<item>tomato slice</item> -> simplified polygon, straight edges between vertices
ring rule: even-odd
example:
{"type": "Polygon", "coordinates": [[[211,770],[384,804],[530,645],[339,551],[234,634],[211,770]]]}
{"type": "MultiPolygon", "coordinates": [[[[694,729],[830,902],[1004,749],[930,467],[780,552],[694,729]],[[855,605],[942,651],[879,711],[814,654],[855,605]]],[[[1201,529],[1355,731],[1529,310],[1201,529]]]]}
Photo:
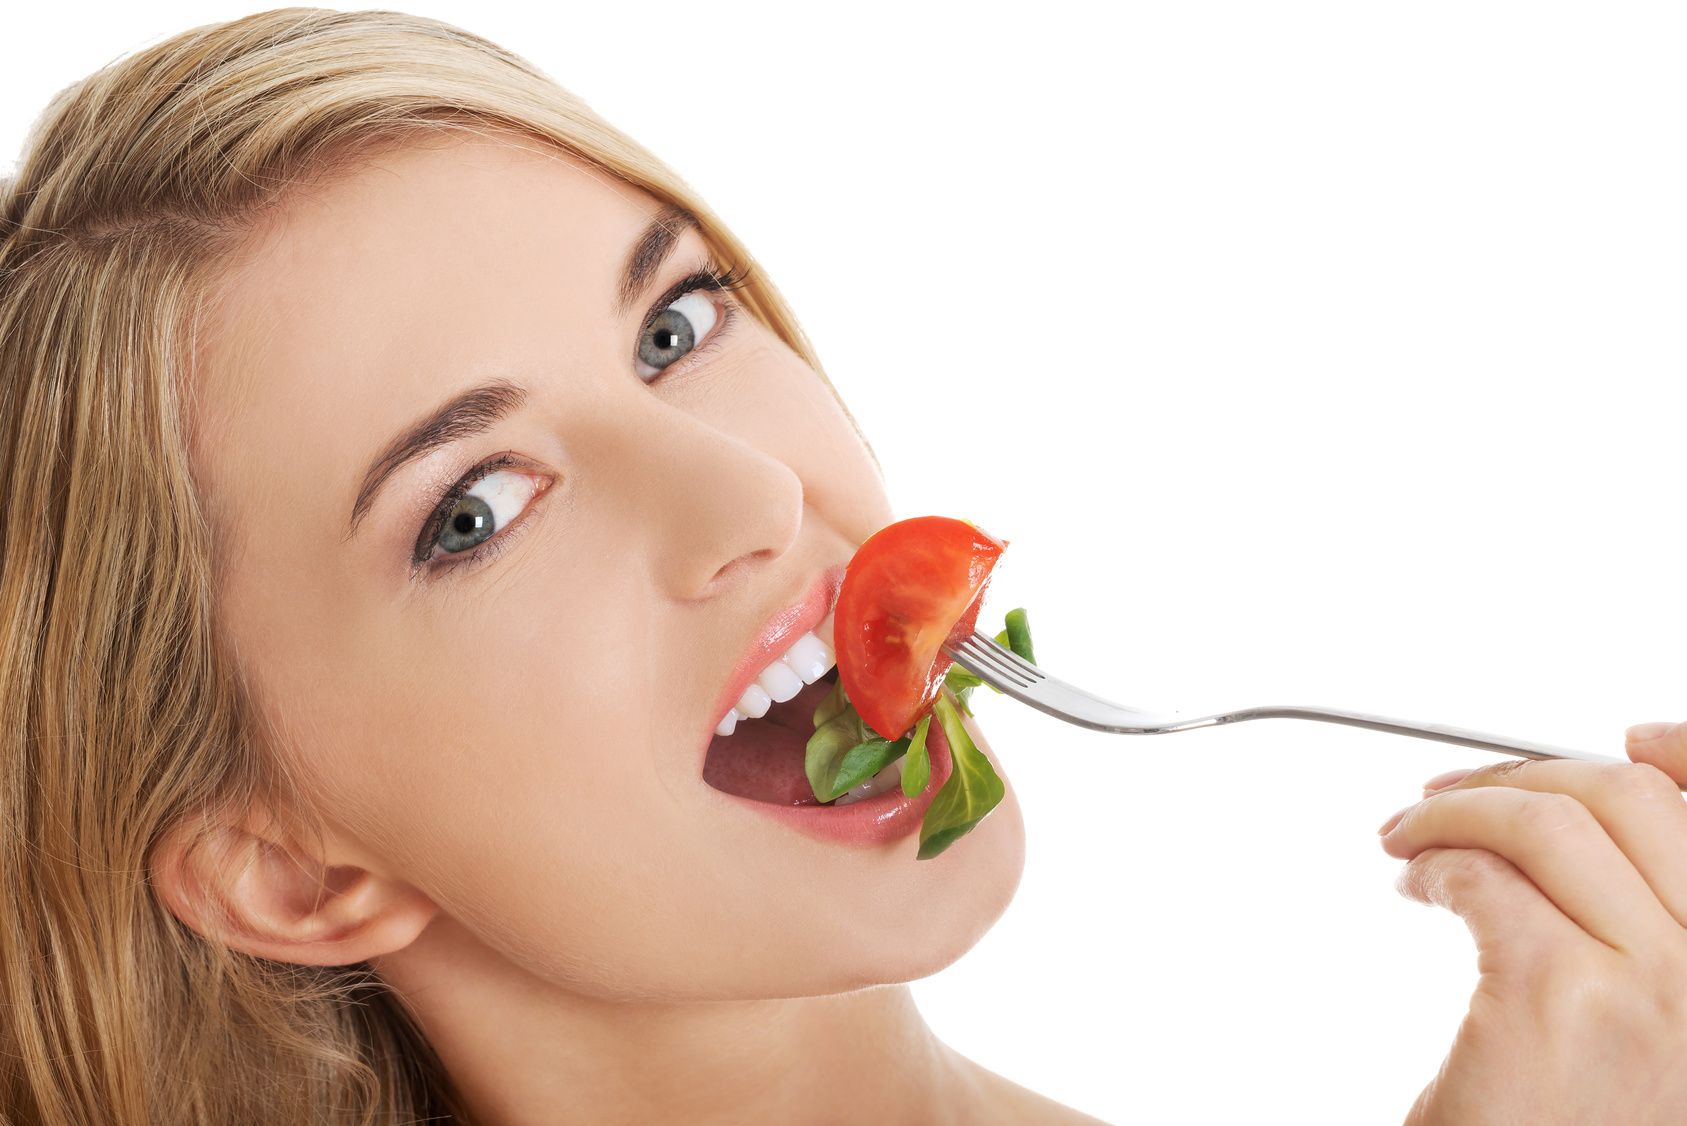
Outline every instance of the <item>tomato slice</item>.
{"type": "Polygon", "coordinates": [[[834,613],[834,639],[841,684],[864,721],[876,732],[894,741],[908,731],[936,700],[950,662],[940,647],[958,623],[974,625],[984,590],[1006,544],[967,522],[931,515],[905,520],[886,526],[862,544],[848,566],[834,613]]]}

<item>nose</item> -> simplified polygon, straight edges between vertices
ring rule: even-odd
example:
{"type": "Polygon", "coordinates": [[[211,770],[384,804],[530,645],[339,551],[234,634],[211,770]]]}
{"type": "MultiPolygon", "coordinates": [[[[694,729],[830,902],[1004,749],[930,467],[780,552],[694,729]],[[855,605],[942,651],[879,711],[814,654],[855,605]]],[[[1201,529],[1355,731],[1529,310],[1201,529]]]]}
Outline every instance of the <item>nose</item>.
{"type": "Polygon", "coordinates": [[[705,599],[786,554],[796,544],[803,520],[805,489],[792,468],[767,453],[684,412],[664,404],[653,403],[634,441],[619,444],[616,493],[640,526],[650,530],[654,575],[666,595],[681,600],[705,599]]]}

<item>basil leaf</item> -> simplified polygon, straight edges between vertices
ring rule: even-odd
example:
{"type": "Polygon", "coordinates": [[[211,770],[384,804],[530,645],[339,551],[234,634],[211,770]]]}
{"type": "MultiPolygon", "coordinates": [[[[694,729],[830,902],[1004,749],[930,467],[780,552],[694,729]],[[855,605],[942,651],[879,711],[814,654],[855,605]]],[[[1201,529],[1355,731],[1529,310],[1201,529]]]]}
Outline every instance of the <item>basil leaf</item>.
{"type": "Polygon", "coordinates": [[[1035,666],[1036,662],[1026,609],[1018,608],[1008,612],[1005,618],[1005,643],[1013,652],[1024,660],[1035,666]]]}
{"type": "Polygon", "coordinates": [[[850,705],[840,679],[834,685],[831,691],[823,700],[814,713],[813,720],[814,725],[817,729],[844,712],[850,705]]]}
{"type": "Polygon", "coordinates": [[[853,706],[846,706],[845,710],[819,726],[807,744],[805,756],[805,771],[817,799],[823,802],[832,800],[836,796],[834,784],[845,757],[850,750],[874,737],[853,706]]]}
{"type": "Polygon", "coordinates": [[[940,854],[956,840],[974,828],[1005,796],[1005,787],[988,760],[973,742],[963,725],[959,710],[948,698],[940,696],[933,710],[947,737],[952,759],[952,773],[927,810],[920,833],[919,859],[930,859],[940,854]]]}
{"type": "Polygon", "coordinates": [[[930,779],[930,762],[927,741],[928,732],[932,717],[928,712],[917,724],[911,737],[902,770],[902,790],[907,797],[914,797],[924,790],[930,779]]]}
{"type": "Polygon", "coordinates": [[[831,782],[831,795],[823,798],[817,790],[815,795],[823,801],[832,800],[872,777],[906,752],[910,742],[905,739],[893,742],[880,738],[872,738],[849,749],[843,757],[831,782]]]}

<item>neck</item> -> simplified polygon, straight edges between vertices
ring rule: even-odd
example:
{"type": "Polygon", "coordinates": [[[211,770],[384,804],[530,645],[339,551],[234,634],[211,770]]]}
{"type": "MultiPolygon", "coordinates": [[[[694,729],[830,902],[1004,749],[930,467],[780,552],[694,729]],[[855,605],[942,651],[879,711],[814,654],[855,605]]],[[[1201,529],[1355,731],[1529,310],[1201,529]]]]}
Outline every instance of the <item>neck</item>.
{"type": "Polygon", "coordinates": [[[646,1121],[699,1123],[804,1121],[845,1108],[848,1119],[892,1123],[986,1121],[997,1117],[991,1089],[999,1081],[941,1044],[923,1022],[906,987],[887,987],[817,998],[672,1004],[611,1002],[592,999],[541,981],[486,947],[454,921],[441,917],[413,945],[381,961],[379,971],[409,1003],[479,1126],[646,1121]]]}

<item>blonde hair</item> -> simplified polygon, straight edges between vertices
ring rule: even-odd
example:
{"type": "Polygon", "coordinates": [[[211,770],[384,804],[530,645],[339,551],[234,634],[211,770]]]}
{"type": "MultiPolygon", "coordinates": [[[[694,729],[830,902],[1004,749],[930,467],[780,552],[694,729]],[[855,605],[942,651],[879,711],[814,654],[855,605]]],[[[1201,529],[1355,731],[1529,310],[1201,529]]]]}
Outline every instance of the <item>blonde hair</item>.
{"type": "Polygon", "coordinates": [[[0,184],[0,484],[8,515],[0,545],[0,1044],[0,1117],[19,1124],[397,1122],[459,1117],[447,1080],[405,1010],[366,968],[307,969],[236,956],[176,923],[148,885],[147,851],[193,809],[275,793],[285,780],[254,734],[216,625],[213,545],[189,475],[182,390],[195,315],[236,239],[295,185],[365,147],[458,128],[512,131],[561,148],[691,214],[720,264],[748,274],[737,300],[820,372],[793,315],[738,242],[674,173],[525,61],[481,39],[433,21],[391,13],[284,9],[185,33],[101,70],[57,97],[33,132],[14,181],[0,184]]]}

